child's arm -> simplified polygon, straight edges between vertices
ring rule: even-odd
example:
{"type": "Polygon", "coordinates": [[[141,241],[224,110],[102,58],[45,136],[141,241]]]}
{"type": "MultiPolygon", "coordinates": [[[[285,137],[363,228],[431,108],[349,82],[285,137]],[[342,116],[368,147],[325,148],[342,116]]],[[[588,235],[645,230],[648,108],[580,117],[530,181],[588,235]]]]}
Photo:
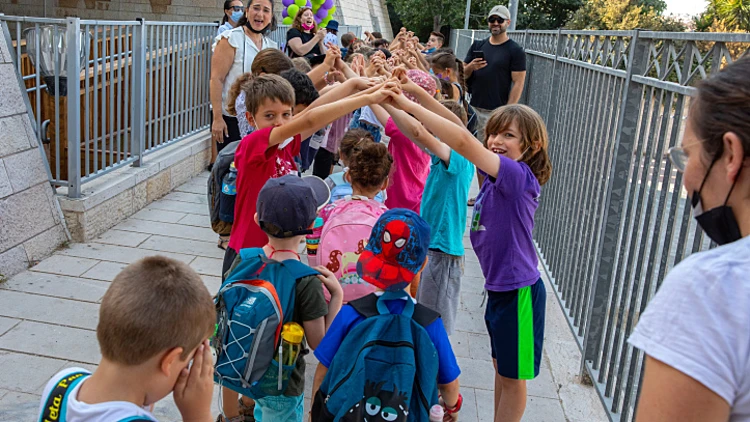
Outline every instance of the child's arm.
{"type": "MultiPolygon", "coordinates": [[[[459,394],[459,383],[458,378],[450,383],[446,384],[439,384],[438,387],[444,404],[447,408],[451,409],[455,408],[458,402],[459,394]]],[[[453,420],[457,420],[457,414],[454,414],[453,420]]]]}
{"type": "Polygon", "coordinates": [[[480,169],[492,177],[496,177],[500,167],[500,157],[488,150],[480,143],[464,128],[412,102],[402,95],[391,94],[394,105],[406,112],[412,114],[429,130],[443,142],[474,164],[480,169]]]}
{"type": "Polygon", "coordinates": [[[350,79],[341,84],[337,85],[321,94],[321,96],[310,104],[304,111],[294,118],[297,118],[317,107],[332,103],[348,97],[355,96],[352,94],[358,94],[362,91],[371,88],[376,85],[376,80],[367,78],[357,78],[350,79]]]}
{"type": "Polygon", "coordinates": [[[331,297],[328,307],[328,313],[325,317],[325,330],[326,332],[342,307],[343,301],[343,291],[339,282],[333,273],[329,269],[324,266],[318,266],[314,268],[322,274],[317,276],[329,292],[331,297]]]}
{"type": "Polygon", "coordinates": [[[406,72],[402,69],[396,69],[393,76],[399,79],[402,84],[403,90],[413,95],[418,99],[421,106],[434,113],[464,128],[463,122],[454,114],[433,97],[429,95],[426,91],[417,85],[406,76],[406,72]]]}
{"type": "Polygon", "coordinates": [[[372,87],[368,90],[365,95],[359,95],[344,99],[331,104],[320,106],[301,114],[290,122],[273,129],[270,134],[269,139],[269,147],[280,144],[285,140],[299,134],[302,139],[309,137],[319,129],[362,106],[383,101],[391,91],[382,88],[385,84],[372,87]]]}
{"type": "Polygon", "coordinates": [[[386,126],[389,118],[389,114],[384,108],[377,104],[372,104],[370,107],[373,113],[380,123],[382,127],[386,126]]]}
{"type": "Polygon", "coordinates": [[[334,68],[337,58],[340,58],[340,50],[334,49],[329,49],[326,53],[324,62],[307,73],[307,75],[311,80],[318,91],[326,86],[325,75],[334,68]]]}
{"type": "Polygon", "coordinates": [[[312,388],[312,393],[311,397],[314,402],[315,397],[327,373],[328,369],[327,367],[320,363],[318,363],[314,376],[312,388]]]}
{"type": "MultiPolygon", "coordinates": [[[[382,107],[389,113],[401,132],[419,147],[427,150],[439,158],[447,164],[450,162],[451,148],[447,145],[437,139],[425,129],[425,127],[418,121],[405,112],[385,103],[382,107]]],[[[373,105],[373,109],[381,106],[373,105]]]]}

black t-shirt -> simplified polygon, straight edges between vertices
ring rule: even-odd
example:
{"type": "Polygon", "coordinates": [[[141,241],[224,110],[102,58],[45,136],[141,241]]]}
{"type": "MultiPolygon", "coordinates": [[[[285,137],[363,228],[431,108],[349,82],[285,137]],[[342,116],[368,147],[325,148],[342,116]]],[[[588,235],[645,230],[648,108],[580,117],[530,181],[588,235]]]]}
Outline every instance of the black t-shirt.
{"type": "Polygon", "coordinates": [[[303,56],[296,54],[288,45],[289,41],[294,38],[300,38],[303,45],[313,39],[315,35],[311,33],[303,32],[295,28],[290,28],[287,33],[287,45],[288,53],[291,58],[300,57],[309,57],[321,54],[319,43],[316,43],[314,47],[306,54],[303,56]]]}
{"type": "Polygon", "coordinates": [[[474,71],[468,81],[472,94],[471,105],[477,107],[491,110],[507,104],[512,84],[511,72],[526,71],[526,57],[523,48],[513,40],[509,40],[499,45],[492,45],[488,39],[474,41],[464,61],[467,64],[476,58],[474,51],[483,50],[487,66],[479,70],[474,71]]]}

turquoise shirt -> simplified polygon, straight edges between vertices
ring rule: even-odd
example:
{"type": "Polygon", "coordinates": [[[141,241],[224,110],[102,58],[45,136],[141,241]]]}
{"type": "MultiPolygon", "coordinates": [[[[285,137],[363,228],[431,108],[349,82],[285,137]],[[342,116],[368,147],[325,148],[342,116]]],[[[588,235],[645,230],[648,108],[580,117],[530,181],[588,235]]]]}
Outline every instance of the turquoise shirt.
{"type": "Polygon", "coordinates": [[[430,248],[439,250],[450,255],[464,256],[463,237],[466,229],[467,209],[466,205],[469,195],[469,191],[474,173],[474,165],[461,155],[452,150],[448,165],[435,155],[431,154],[431,161],[430,172],[425,185],[421,207],[421,216],[429,225],[431,229],[431,237],[430,248]]]}

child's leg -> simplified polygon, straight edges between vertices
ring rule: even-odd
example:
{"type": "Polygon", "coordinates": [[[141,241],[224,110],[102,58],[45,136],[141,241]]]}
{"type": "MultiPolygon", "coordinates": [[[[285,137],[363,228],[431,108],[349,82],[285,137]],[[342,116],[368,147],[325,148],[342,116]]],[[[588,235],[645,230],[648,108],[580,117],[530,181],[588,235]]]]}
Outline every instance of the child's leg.
{"type": "Polygon", "coordinates": [[[225,387],[222,387],[222,408],[223,414],[225,418],[224,421],[240,416],[238,399],[240,394],[225,387]]]}
{"type": "Polygon", "coordinates": [[[422,273],[416,296],[417,302],[441,314],[442,320],[448,336],[452,335],[460,297],[460,282],[463,271],[463,257],[451,255],[435,250],[429,250],[427,265],[422,273]]]}
{"type": "Polygon", "coordinates": [[[526,380],[522,380],[507,378],[496,374],[495,379],[495,384],[501,384],[501,393],[499,399],[496,390],[496,395],[495,422],[519,422],[523,416],[525,410],[527,397],[526,380]]]}

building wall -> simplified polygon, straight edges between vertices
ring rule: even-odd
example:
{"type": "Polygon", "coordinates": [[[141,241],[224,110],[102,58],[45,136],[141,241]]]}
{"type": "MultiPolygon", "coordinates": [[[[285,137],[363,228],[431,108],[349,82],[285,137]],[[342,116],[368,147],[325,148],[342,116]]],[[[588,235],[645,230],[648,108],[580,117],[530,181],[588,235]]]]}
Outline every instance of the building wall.
{"type": "MultiPolygon", "coordinates": [[[[195,21],[208,22],[221,20],[223,13],[223,0],[40,0],[0,0],[0,12],[8,15],[31,16],[58,18],[73,16],[90,19],[131,20],[138,18],[149,20],[174,21],[195,21]]],[[[384,0],[337,0],[337,14],[340,19],[340,24],[353,25],[361,25],[363,30],[372,31],[379,30],[387,39],[392,36],[387,8],[384,0]]],[[[282,7],[281,0],[274,0],[277,17],[280,18],[282,7]]]]}
{"type": "Polygon", "coordinates": [[[0,31],[0,92],[2,96],[0,103],[0,281],[22,271],[49,255],[57,248],[68,240],[68,234],[65,228],[60,207],[49,182],[46,166],[35,137],[20,88],[16,71],[11,61],[11,55],[6,46],[3,31],[0,31]]]}

